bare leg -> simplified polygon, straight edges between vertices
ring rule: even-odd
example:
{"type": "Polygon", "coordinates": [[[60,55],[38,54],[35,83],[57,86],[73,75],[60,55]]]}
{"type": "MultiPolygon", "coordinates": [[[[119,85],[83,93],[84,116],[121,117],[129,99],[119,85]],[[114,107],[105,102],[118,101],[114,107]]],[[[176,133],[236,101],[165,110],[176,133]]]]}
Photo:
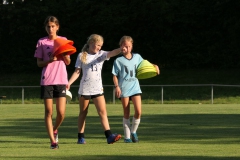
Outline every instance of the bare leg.
{"type": "Polygon", "coordinates": [[[53,105],[53,99],[44,99],[45,111],[45,115],[44,120],[45,118],[45,124],[47,131],[48,134],[51,142],[54,143],[55,141],[53,134],[53,126],[52,121],[53,105]]]}
{"type": "Polygon", "coordinates": [[[130,104],[129,97],[125,97],[121,98],[122,105],[123,107],[124,117],[125,119],[129,119],[130,117],[130,104]]]}
{"type": "Polygon", "coordinates": [[[94,98],[93,101],[96,107],[98,114],[100,117],[101,123],[104,130],[104,131],[109,130],[110,130],[110,127],[107,115],[106,106],[105,100],[104,96],[101,96],[94,98]]]}
{"type": "Polygon", "coordinates": [[[53,128],[54,131],[57,130],[62,123],[64,119],[65,115],[66,103],[66,97],[58,97],[60,98],[56,98],[56,108],[57,114],[55,124],[53,128]]]}
{"type": "Polygon", "coordinates": [[[104,130],[105,135],[107,139],[107,143],[110,144],[111,144],[117,141],[121,138],[121,135],[119,134],[112,134],[110,130],[110,127],[107,115],[106,104],[104,96],[103,95],[98,97],[97,97],[93,99],[93,101],[96,107],[98,114],[100,118],[101,123],[104,130]]]}
{"type": "Polygon", "coordinates": [[[134,116],[136,119],[140,119],[141,117],[141,96],[139,95],[137,96],[133,96],[132,99],[132,103],[133,101],[135,111],[134,116]]]}
{"type": "Polygon", "coordinates": [[[80,109],[78,119],[78,132],[80,133],[84,133],[85,125],[86,118],[88,111],[89,104],[89,100],[87,98],[87,101],[84,97],[80,97],[79,100],[79,107],[80,109]]]}

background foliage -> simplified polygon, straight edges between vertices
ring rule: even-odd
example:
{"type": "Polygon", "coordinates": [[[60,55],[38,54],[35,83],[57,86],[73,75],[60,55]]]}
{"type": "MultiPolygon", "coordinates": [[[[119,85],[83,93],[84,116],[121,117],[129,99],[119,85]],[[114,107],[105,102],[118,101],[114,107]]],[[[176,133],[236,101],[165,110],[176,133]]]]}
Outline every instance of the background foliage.
{"type": "MultiPolygon", "coordinates": [[[[135,0],[105,0],[101,1],[95,0],[53,0],[49,1],[45,0],[9,0],[9,5],[0,4],[0,44],[1,48],[0,59],[0,73],[32,73],[37,71],[39,74],[41,69],[36,66],[36,59],[33,57],[36,44],[38,39],[47,35],[43,25],[45,18],[49,15],[53,15],[59,18],[61,27],[59,35],[65,36],[75,42],[75,46],[79,53],[87,38],[92,33],[101,34],[105,40],[102,50],[111,50],[118,47],[119,39],[124,35],[129,35],[133,37],[134,41],[134,52],[138,52],[146,59],[158,65],[162,68],[174,69],[179,68],[203,68],[220,69],[239,68],[240,65],[239,61],[240,23],[240,12],[239,14],[240,1],[236,0],[141,0],[143,1],[135,0]]],[[[70,71],[74,70],[75,61],[77,54],[72,55],[73,62],[68,68],[70,71]]],[[[112,63],[106,63],[105,68],[111,68],[112,63]]]]}

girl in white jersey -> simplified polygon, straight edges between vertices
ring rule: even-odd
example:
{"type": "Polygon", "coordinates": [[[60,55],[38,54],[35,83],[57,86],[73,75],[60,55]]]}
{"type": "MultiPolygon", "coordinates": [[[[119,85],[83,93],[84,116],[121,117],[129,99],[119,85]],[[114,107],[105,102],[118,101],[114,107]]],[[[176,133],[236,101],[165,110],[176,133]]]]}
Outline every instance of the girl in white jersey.
{"type": "MultiPolygon", "coordinates": [[[[136,77],[136,71],[138,66],[141,62],[143,59],[140,55],[136,53],[132,53],[133,39],[129,36],[123,36],[120,40],[119,44],[122,49],[122,56],[118,57],[114,62],[113,68],[112,71],[113,76],[113,80],[115,87],[115,93],[117,97],[121,99],[122,104],[124,113],[123,120],[124,137],[124,141],[125,143],[129,143],[134,142],[134,143],[139,142],[137,134],[137,130],[140,123],[141,113],[141,91],[138,79],[136,77]],[[130,128],[130,100],[132,100],[134,107],[135,112],[133,117],[132,120],[132,125],[130,128]]],[[[158,75],[160,73],[159,69],[157,65],[154,65],[157,70],[158,75]]]]}
{"type": "Polygon", "coordinates": [[[106,51],[100,50],[103,44],[103,37],[96,34],[92,34],[88,39],[82,50],[82,52],[78,55],[75,66],[76,68],[70,79],[68,84],[67,89],[70,89],[70,85],[77,79],[82,71],[82,76],[78,93],[79,95],[79,102],[80,110],[78,120],[78,139],[77,144],[85,144],[86,142],[84,138],[85,120],[87,115],[89,104],[90,99],[92,99],[94,103],[100,117],[102,126],[104,130],[105,135],[107,139],[107,144],[111,144],[117,141],[121,138],[121,134],[112,134],[110,128],[107,115],[105,99],[103,94],[103,90],[102,79],[101,75],[103,64],[105,60],[109,60],[109,58],[115,56],[121,52],[121,48],[116,49],[112,51],[106,51]]]}
{"type": "Polygon", "coordinates": [[[68,83],[68,78],[67,74],[66,65],[70,65],[70,56],[63,54],[59,56],[53,56],[53,50],[54,40],[57,38],[62,38],[66,39],[65,37],[61,37],[56,34],[59,29],[59,22],[57,18],[53,16],[48,16],[44,23],[46,31],[49,35],[38,40],[34,57],[38,58],[37,59],[37,66],[42,67],[41,84],[41,98],[44,99],[45,111],[45,123],[46,127],[51,143],[50,149],[58,149],[58,129],[63,121],[65,113],[66,101],[66,86],[68,83]],[[56,100],[56,106],[57,114],[54,126],[52,120],[53,104],[53,98],[57,99],[56,100]]]}

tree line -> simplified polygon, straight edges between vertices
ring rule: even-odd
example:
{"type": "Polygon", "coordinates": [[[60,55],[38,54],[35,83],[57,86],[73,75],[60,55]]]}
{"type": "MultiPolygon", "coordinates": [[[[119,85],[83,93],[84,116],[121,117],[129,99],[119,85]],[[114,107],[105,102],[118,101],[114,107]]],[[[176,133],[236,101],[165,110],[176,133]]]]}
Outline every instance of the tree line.
{"type": "MultiPolygon", "coordinates": [[[[8,0],[8,5],[0,3],[0,61],[0,69],[1,73],[20,73],[25,72],[30,73],[41,70],[37,67],[34,55],[35,47],[38,39],[47,35],[43,23],[46,17],[50,15],[56,16],[60,21],[60,28],[59,35],[65,36],[69,39],[74,41],[74,45],[77,49],[77,53],[71,56],[72,62],[68,70],[74,70],[75,60],[90,34],[96,33],[102,35],[104,38],[103,50],[111,50],[117,48],[120,38],[124,35],[132,36],[134,40],[134,46],[133,51],[141,54],[143,58],[157,64],[162,68],[174,69],[185,68],[206,68],[219,69],[240,68],[239,58],[240,26],[239,0],[138,0],[78,0],[12,0],[8,0]]],[[[112,68],[112,63],[106,63],[104,67],[108,68],[112,68]]]]}

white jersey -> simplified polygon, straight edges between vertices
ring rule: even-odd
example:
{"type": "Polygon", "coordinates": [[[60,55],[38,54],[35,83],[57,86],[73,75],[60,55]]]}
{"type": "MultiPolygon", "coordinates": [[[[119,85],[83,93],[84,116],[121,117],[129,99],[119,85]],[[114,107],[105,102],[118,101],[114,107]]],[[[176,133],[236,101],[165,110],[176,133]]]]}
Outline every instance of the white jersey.
{"type": "Polygon", "coordinates": [[[102,76],[101,77],[102,67],[105,60],[109,60],[109,58],[107,58],[108,51],[104,51],[102,50],[95,54],[87,54],[86,61],[87,63],[85,64],[81,62],[80,58],[82,54],[82,53],[79,54],[76,61],[75,67],[77,68],[81,68],[82,72],[82,76],[79,89],[78,94],[83,95],[92,95],[101,94],[103,93],[102,76]]]}

